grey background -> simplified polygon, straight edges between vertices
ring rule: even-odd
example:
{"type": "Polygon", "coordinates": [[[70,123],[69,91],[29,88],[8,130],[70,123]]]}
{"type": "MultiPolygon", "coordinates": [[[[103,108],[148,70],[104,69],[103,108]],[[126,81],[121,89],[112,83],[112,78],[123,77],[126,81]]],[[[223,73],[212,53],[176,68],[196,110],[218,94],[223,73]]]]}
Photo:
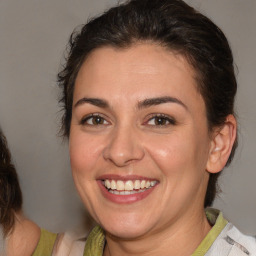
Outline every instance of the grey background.
{"type": "MultiPolygon", "coordinates": [[[[24,197],[24,210],[26,214],[40,225],[53,231],[59,231],[79,226],[83,223],[85,213],[75,190],[70,172],[67,143],[57,136],[59,125],[60,114],[57,100],[59,92],[56,86],[56,77],[68,38],[75,26],[86,22],[87,18],[97,14],[118,1],[114,0],[4,0],[0,0],[0,124],[7,137],[19,175],[24,197]]],[[[226,217],[233,222],[242,230],[252,234],[256,234],[256,190],[255,186],[256,174],[256,135],[256,105],[255,101],[256,89],[256,29],[256,0],[186,0],[216,22],[225,32],[232,46],[238,71],[237,75],[239,87],[236,105],[238,115],[240,143],[236,156],[232,165],[224,172],[220,182],[223,192],[215,202],[215,206],[223,210],[226,217]]]]}

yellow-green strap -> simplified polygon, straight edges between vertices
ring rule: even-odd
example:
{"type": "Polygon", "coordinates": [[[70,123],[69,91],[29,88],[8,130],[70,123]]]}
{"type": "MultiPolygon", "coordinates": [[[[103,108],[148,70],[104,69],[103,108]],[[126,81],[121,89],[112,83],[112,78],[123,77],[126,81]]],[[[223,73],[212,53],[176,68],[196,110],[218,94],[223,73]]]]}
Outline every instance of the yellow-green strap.
{"type": "Polygon", "coordinates": [[[88,237],[87,238],[84,252],[84,256],[102,256],[103,254],[104,247],[105,243],[105,237],[103,229],[99,226],[96,226],[90,233],[88,237]]]}
{"type": "Polygon", "coordinates": [[[41,229],[41,233],[39,242],[32,256],[51,256],[55,241],[56,241],[57,236],[58,235],[47,231],[43,229],[41,229]]]}
{"type": "Polygon", "coordinates": [[[226,225],[227,225],[228,221],[224,219],[222,213],[214,209],[206,209],[206,214],[208,221],[214,225],[203,240],[195,251],[192,255],[193,256],[204,256],[209,249],[217,238],[226,225]]]}

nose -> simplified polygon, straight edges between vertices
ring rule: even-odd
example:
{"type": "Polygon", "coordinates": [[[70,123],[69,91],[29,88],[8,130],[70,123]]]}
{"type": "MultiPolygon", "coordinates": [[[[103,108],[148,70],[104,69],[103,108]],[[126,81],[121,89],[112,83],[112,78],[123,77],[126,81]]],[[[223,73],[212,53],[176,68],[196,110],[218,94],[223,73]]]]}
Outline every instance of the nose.
{"type": "Polygon", "coordinates": [[[138,135],[135,130],[137,128],[127,127],[116,127],[111,133],[106,147],[103,152],[104,159],[110,161],[119,167],[123,167],[140,160],[144,158],[144,151],[138,135]]]}

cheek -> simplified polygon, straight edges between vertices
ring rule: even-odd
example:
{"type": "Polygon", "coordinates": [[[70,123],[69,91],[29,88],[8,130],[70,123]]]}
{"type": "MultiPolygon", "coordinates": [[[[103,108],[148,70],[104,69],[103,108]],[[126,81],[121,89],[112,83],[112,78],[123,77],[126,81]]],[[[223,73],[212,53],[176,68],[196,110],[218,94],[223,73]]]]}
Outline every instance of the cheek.
{"type": "Polygon", "coordinates": [[[165,176],[182,175],[186,171],[190,172],[185,176],[189,176],[196,172],[204,171],[207,155],[206,145],[204,141],[199,141],[196,136],[187,136],[187,134],[172,134],[174,135],[166,136],[163,138],[151,138],[146,146],[148,152],[155,163],[161,170],[165,176]]]}
{"type": "Polygon", "coordinates": [[[159,164],[165,165],[164,166],[177,163],[181,161],[183,157],[182,157],[186,151],[187,150],[181,139],[180,140],[179,135],[170,135],[172,136],[152,137],[151,140],[148,140],[147,148],[147,151],[150,152],[151,157],[159,164]]]}
{"type": "Polygon", "coordinates": [[[92,173],[93,169],[102,149],[101,143],[96,139],[94,139],[91,135],[89,138],[83,133],[74,131],[70,133],[69,148],[70,156],[70,160],[72,172],[81,175],[86,175],[92,173]]]}
{"type": "Polygon", "coordinates": [[[162,198],[166,199],[166,205],[179,208],[190,205],[191,201],[199,195],[200,195],[200,200],[203,202],[204,190],[207,185],[208,177],[205,168],[207,154],[203,155],[204,148],[207,146],[195,138],[191,138],[191,136],[179,136],[177,133],[176,136],[171,136],[164,139],[155,141],[151,139],[151,146],[147,145],[147,149],[154,164],[161,173],[160,177],[162,185],[162,198]]]}

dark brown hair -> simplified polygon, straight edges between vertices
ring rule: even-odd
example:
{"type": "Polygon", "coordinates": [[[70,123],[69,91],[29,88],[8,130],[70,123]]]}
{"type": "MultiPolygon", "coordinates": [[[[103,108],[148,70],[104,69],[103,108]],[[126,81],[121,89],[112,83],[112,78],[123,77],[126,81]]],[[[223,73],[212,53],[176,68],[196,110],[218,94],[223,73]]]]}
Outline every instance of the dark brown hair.
{"type": "MultiPolygon", "coordinates": [[[[234,100],[237,89],[237,85],[234,70],[232,53],[227,40],[222,31],[209,19],[185,3],[181,0],[131,0],[127,2],[110,9],[100,16],[91,20],[78,31],[73,32],[70,38],[68,53],[65,64],[62,71],[58,75],[58,79],[59,85],[62,90],[62,97],[60,101],[62,103],[64,111],[62,122],[62,129],[65,136],[69,136],[72,114],[73,94],[75,81],[79,70],[88,55],[94,50],[101,47],[108,46],[119,48],[124,48],[129,47],[138,42],[148,41],[161,45],[170,51],[174,51],[186,57],[188,61],[194,68],[199,91],[203,97],[206,107],[209,130],[213,128],[224,124],[228,115],[234,113],[234,100]]],[[[205,207],[211,205],[216,195],[217,180],[220,173],[215,174],[210,174],[209,182],[205,199],[205,207]]],[[[236,142],[233,148],[227,164],[228,165],[231,161],[234,154],[237,142],[236,142]]]]}
{"type": "Polygon", "coordinates": [[[15,168],[11,161],[11,157],[10,152],[8,148],[6,139],[1,130],[0,131],[0,223],[3,227],[5,237],[11,231],[14,225],[15,217],[15,212],[21,211],[22,205],[22,195],[17,175],[15,168]]]}

